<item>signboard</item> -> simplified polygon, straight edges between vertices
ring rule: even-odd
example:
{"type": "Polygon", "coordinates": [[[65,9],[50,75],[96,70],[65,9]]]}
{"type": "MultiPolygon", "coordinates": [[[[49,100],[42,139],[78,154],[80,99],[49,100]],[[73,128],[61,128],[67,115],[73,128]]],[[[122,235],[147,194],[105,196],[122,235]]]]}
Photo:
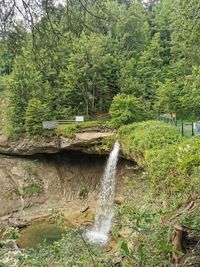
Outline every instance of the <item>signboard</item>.
{"type": "Polygon", "coordinates": [[[43,129],[53,129],[57,127],[58,123],[57,121],[45,121],[41,124],[43,125],[43,129]]]}
{"type": "Polygon", "coordinates": [[[76,122],[84,122],[84,116],[76,116],[75,119],[76,122]]]}

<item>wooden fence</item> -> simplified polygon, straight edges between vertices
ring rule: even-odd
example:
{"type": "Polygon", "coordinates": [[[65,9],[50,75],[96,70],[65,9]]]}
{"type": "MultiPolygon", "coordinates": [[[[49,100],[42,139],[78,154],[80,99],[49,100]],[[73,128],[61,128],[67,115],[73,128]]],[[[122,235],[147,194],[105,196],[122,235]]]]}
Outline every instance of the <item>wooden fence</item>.
{"type": "Polygon", "coordinates": [[[61,120],[47,121],[43,121],[42,125],[43,127],[43,129],[53,129],[57,127],[59,125],[66,125],[75,123],[79,123],[84,122],[84,116],[76,116],[74,120],[61,120]]]}

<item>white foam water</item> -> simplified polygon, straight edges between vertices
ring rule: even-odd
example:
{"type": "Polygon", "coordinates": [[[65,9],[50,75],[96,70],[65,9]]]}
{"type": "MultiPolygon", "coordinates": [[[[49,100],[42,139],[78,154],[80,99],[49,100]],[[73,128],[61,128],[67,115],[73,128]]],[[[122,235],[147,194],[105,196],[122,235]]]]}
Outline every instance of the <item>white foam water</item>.
{"type": "Polygon", "coordinates": [[[109,232],[111,228],[112,219],[114,214],[113,209],[113,203],[115,187],[115,180],[116,168],[118,157],[120,146],[118,141],[116,141],[113,149],[109,156],[101,182],[101,187],[99,199],[99,205],[96,214],[94,223],[91,229],[92,230],[86,230],[84,234],[90,241],[92,243],[103,245],[107,244],[109,232]]]}

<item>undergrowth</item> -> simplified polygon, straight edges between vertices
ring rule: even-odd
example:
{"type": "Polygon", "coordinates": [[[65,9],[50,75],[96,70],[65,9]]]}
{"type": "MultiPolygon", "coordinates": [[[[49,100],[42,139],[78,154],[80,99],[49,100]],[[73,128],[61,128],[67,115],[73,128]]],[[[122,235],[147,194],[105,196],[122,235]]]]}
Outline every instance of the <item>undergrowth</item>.
{"type": "Polygon", "coordinates": [[[195,188],[195,187],[200,185],[200,172],[199,168],[200,164],[200,156],[199,152],[200,148],[200,137],[186,138],[182,138],[177,128],[162,122],[152,121],[146,121],[148,122],[136,123],[119,128],[119,140],[121,144],[123,153],[128,157],[134,159],[137,163],[148,171],[149,177],[153,191],[159,193],[165,190],[170,196],[175,192],[192,192],[195,188]]]}
{"type": "Polygon", "coordinates": [[[57,134],[61,134],[69,138],[74,139],[77,132],[82,129],[87,128],[93,127],[97,127],[101,126],[101,123],[97,121],[88,121],[90,122],[77,123],[66,125],[61,125],[57,127],[55,131],[56,131],[57,134]]]}
{"type": "Polygon", "coordinates": [[[172,144],[176,144],[180,142],[182,138],[178,129],[174,126],[169,125],[163,122],[153,121],[146,121],[148,122],[135,123],[125,126],[121,127],[118,132],[118,137],[121,144],[123,153],[130,156],[137,158],[137,163],[141,163],[144,159],[144,155],[147,150],[154,149],[160,149],[167,146],[172,144]]]}

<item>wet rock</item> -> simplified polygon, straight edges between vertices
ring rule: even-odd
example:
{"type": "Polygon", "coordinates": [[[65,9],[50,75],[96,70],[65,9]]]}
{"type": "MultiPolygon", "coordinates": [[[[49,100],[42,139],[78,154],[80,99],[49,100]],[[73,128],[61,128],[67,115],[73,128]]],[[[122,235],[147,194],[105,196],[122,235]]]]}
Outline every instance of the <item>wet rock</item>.
{"type": "Polygon", "coordinates": [[[29,222],[28,222],[25,220],[18,220],[14,221],[11,221],[10,226],[16,228],[21,229],[25,227],[31,223],[29,222]]]}
{"type": "Polygon", "coordinates": [[[114,200],[114,203],[118,205],[120,205],[124,203],[125,202],[125,198],[122,196],[118,196],[120,197],[116,197],[114,200]]]}

